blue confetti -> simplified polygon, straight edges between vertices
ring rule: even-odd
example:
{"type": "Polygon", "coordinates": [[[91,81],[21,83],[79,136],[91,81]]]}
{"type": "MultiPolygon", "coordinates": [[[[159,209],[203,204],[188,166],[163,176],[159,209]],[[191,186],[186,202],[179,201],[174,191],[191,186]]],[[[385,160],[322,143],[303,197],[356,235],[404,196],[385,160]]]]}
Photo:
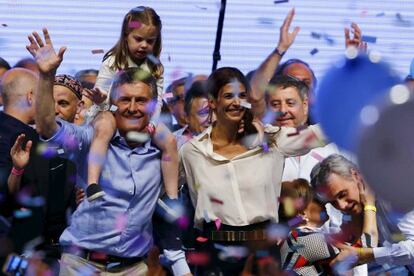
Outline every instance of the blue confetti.
{"type": "Polygon", "coordinates": [[[310,53],[312,55],[314,55],[320,51],[316,48],[315,48],[311,50],[310,53]]]}
{"type": "Polygon", "coordinates": [[[274,3],[275,4],[286,3],[290,1],[288,0],[275,0],[274,3]]]}
{"type": "Polygon", "coordinates": [[[377,37],[372,36],[362,35],[362,41],[370,43],[376,43],[377,39],[377,37]]]}
{"type": "Polygon", "coordinates": [[[376,17],[381,17],[385,16],[385,13],[383,12],[376,14],[376,17]]]}
{"type": "Polygon", "coordinates": [[[321,39],[322,35],[318,33],[314,32],[311,32],[311,37],[315,39],[321,39]]]}

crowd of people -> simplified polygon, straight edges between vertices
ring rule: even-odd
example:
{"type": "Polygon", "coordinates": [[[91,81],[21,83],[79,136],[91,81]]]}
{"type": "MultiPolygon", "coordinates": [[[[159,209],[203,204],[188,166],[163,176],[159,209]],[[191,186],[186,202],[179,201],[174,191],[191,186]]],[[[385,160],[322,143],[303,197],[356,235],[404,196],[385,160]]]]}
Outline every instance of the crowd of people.
{"type": "MultiPolygon", "coordinates": [[[[356,164],[356,158],[329,141],[311,114],[318,81],[308,63],[296,58],[280,63],[301,29],[297,27],[290,31],[295,12],[291,9],[281,26],[278,45],[257,69],[245,75],[235,67],[222,67],[208,75],[192,75],[175,80],[164,90],[163,66],[159,59],[162,48],[162,20],[152,8],[140,6],[130,10],[123,19],[120,38],[104,56],[100,70],[81,70],[75,76],[55,74],[64,58],[66,47],[56,48],[47,29],[29,34],[27,49],[34,59],[24,59],[12,68],[4,59],[0,59],[0,242],[0,260],[3,264],[3,273],[10,275],[155,275],[363,275],[384,272],[405,275],[411,274],[409,265],[414,264],[413,211],[406,214],[398,223],[388,217],[389,206],[375,196],[356,164]]],[[[364,54],[368,49],[359,26],[354,23],[344,33],[346,47],[354,47],[364,54]]]]}

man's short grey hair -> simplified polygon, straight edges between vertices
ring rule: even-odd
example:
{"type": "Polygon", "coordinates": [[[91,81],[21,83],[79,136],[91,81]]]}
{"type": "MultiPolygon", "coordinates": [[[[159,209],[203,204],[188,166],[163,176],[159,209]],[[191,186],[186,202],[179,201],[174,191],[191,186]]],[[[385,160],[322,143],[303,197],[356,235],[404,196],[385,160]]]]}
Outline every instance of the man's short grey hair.
{"type": "Polygon", "coordinates": [[[352,171],[358,171],[357,166],[352,162],[341,155],[337,154],[332,154],[326,158],[321,162],[314,166],[311,172],[311,184],[314,189],[328,185],[328,180],[331,174],[334,173],[348,180],[352,180],[352,171]]]}

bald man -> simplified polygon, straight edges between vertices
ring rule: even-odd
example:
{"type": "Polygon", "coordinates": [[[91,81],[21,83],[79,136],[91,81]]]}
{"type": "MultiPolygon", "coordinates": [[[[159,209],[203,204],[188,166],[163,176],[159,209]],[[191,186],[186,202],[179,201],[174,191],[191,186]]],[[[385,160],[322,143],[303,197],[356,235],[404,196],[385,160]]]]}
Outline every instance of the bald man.
{"type": "MultiPolygon", "coordinates": [[[[10,193],[7,183],[7,179],[12,169],[12,161],[10,155],[10,150],[19,134],[25,134],[26,141],[31,139],[33,142],[31,153],[31,159],[22,177],[22,185],[29,196],[36,195],[36,189],[42,173],[47,174],[47,170],[43,169],[35,153],[38,137],[38,133],[29,125],[34,123],[34,112],[35,94],[38,78],[36,74],[29,70],[21,68],[15,68],[7,71],[3,76],[1,80],[1,92],[3,99],[4,107],[4,111],[0,113],[0,215],[10,219],[13,215],[13,211],[21,208],[10,193]]],[[[41,234],[41,207],[30,208],[31,216],[25,219],[16,219],[13,223],[13,227],[9,237],[13,242],[14,248],[17,252],[22,248],[25,243],[41,234]]]]}

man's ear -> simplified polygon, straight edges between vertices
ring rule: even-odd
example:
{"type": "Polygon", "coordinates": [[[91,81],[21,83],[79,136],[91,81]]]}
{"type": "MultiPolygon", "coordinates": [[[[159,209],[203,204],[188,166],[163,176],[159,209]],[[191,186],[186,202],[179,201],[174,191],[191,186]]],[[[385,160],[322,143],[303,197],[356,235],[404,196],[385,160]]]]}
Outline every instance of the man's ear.
{"type": "Polygon", "coordinates": [[[76,114],[80,114],[80,112],[81,112],[83,108],[85,103],[84,102],[83,100],[80,100],[77,105],[76,112],[76,114]]]}
{"type": "Polygon", "coordinates": [[[29,105],[32,105],[33,104],[33,100],[34,96],[33,90],[31,90],[26,94],[26,98],[29,105]]]}

